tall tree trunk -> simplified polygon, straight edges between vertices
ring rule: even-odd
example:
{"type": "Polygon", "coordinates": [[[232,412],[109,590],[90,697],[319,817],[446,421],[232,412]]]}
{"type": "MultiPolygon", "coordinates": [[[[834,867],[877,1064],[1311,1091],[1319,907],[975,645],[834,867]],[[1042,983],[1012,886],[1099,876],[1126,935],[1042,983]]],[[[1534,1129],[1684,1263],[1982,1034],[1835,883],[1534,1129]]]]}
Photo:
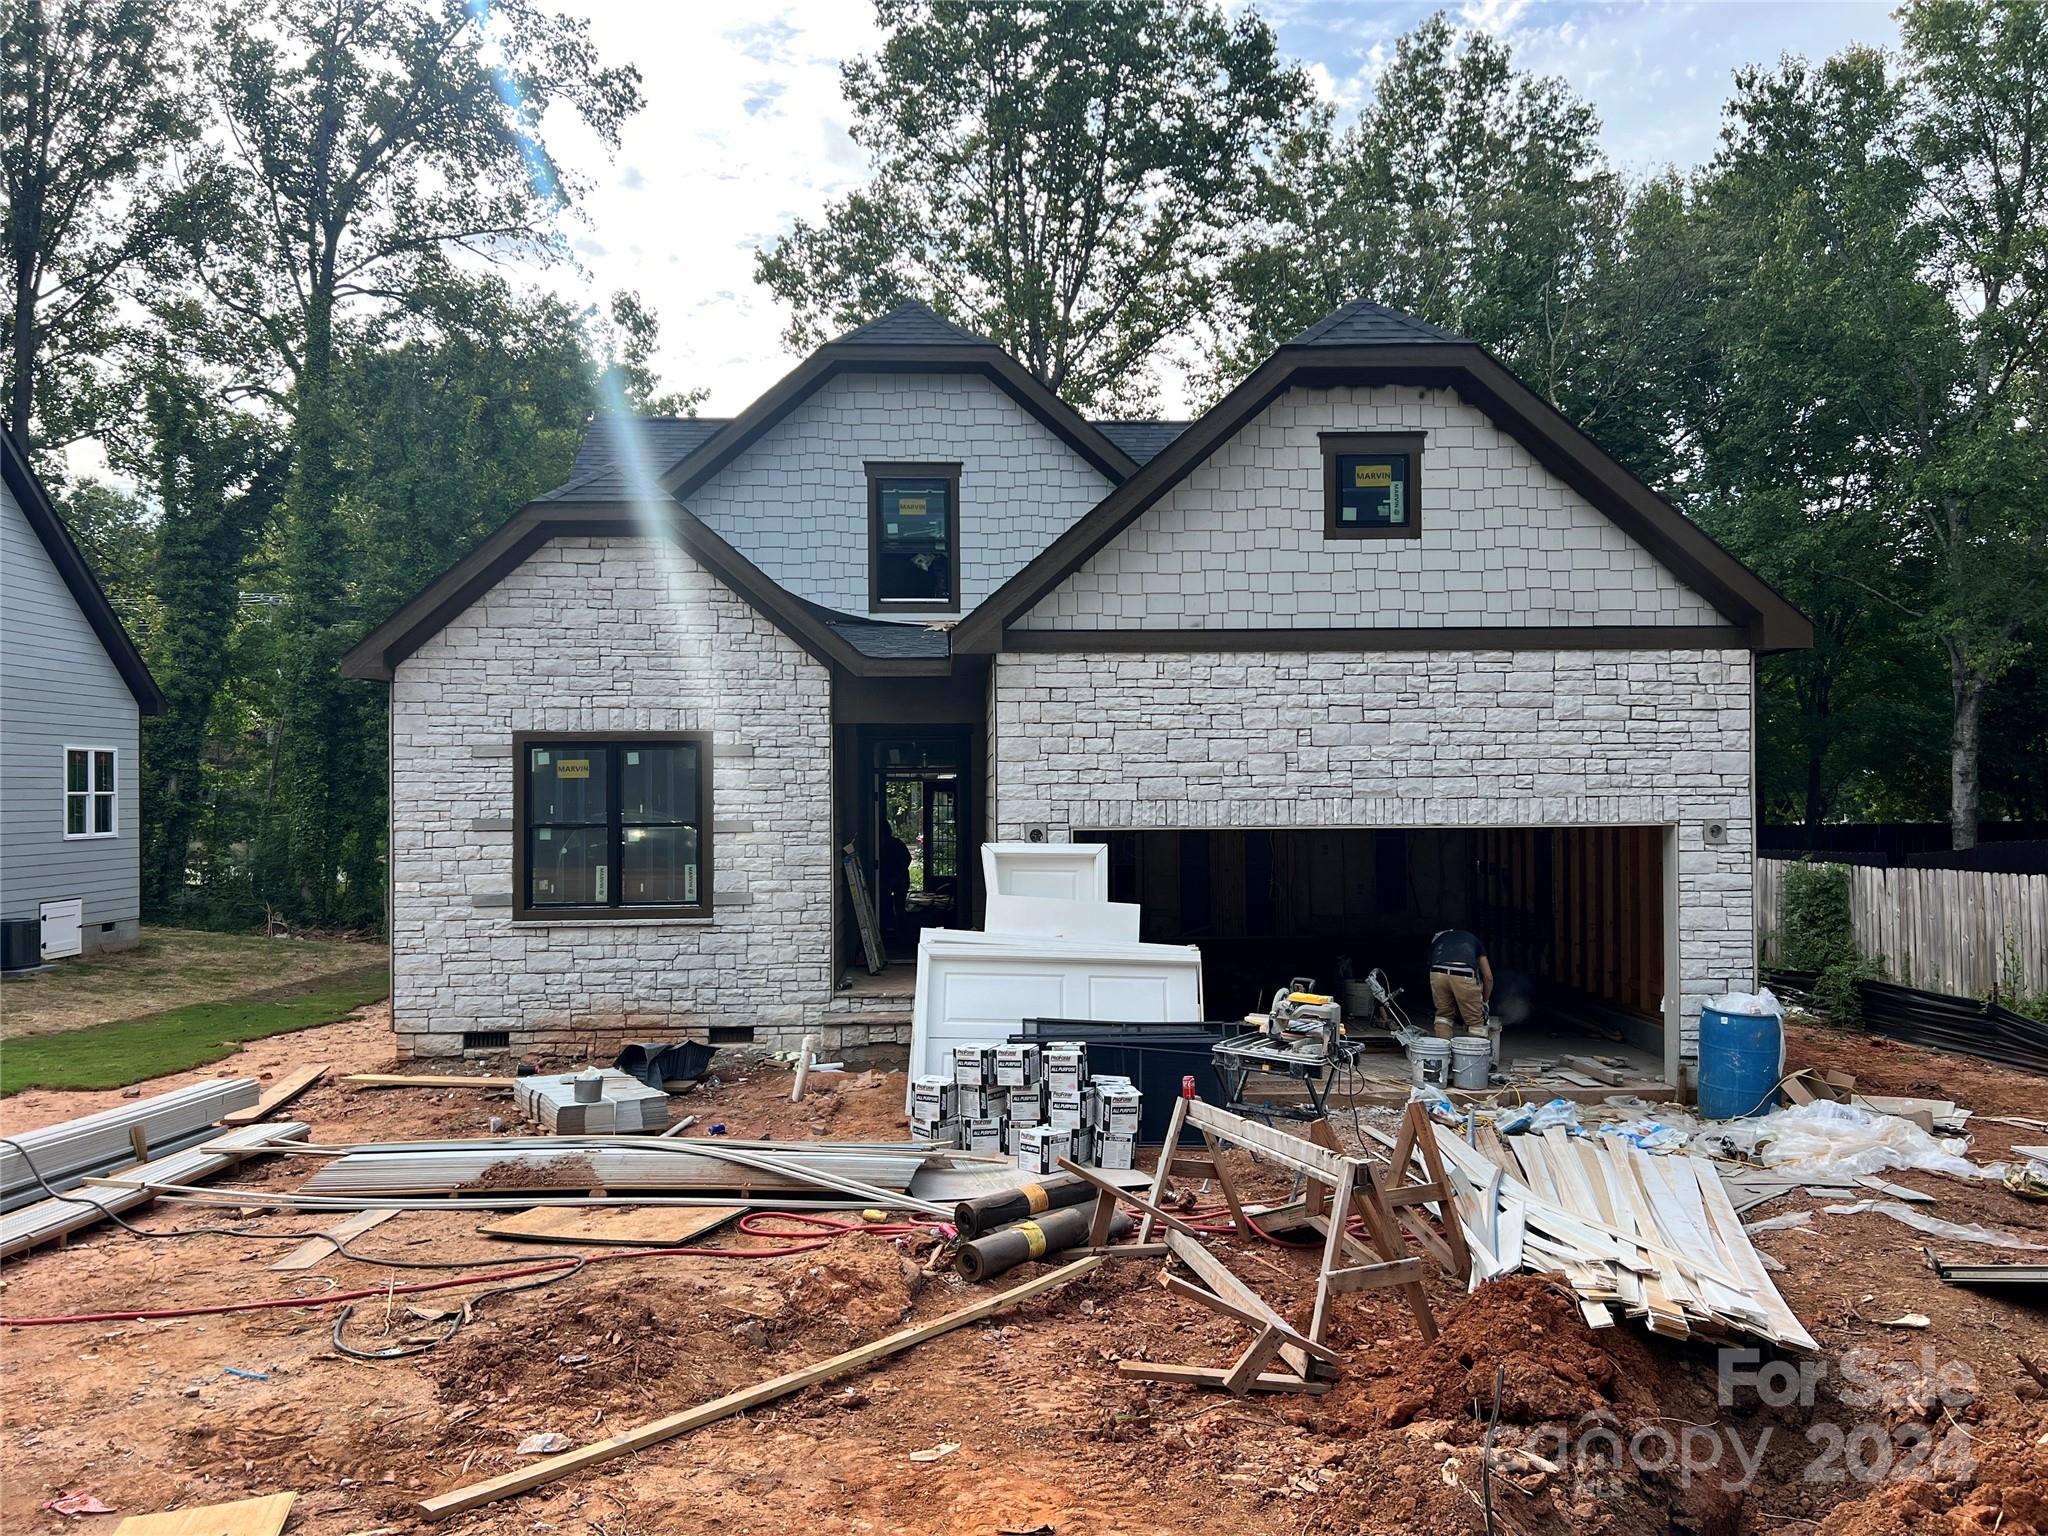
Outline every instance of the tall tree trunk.
{"type": "Polygon", "coordinates": [[[1951,818],[1952,848],[1960,850],[1977,846],[1980,808],[1980,756],[1981,710],[1985,681],[1974,672],[1958,645],[1948,646],[1951,669],[1953,714],[1951,749],[1951,818]]]}

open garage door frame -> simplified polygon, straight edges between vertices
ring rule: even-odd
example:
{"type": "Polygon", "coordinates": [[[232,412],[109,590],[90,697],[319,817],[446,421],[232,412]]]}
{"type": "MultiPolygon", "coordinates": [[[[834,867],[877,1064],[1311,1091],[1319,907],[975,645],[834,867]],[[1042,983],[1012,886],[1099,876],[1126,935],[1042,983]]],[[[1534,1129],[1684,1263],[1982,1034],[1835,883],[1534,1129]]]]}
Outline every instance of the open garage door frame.
{"type": "MultiPolygon", "coordinates": [[[[1076,840],[1110,844],[1113,895],[1145,909],[1145,940],[1223,945],[1260,937],[1304,937],[1302,965],[1340,947],[1364,966],[1396,963],[1370,953],[1373,926],[1396,913],[1426,923],[1442,911],[1479,928],[1497,964],[1539,976],[1546,984],[1638,1018],[1630,1043],[1662,1060],[1662,1082],[1678,1084],[1681,1055],[1678,828],[1670,823],[1626,825],[1450,826],[1075,829],[1076,840]],[[1286,878],[1309,882],[1303,900],[1316,915],[1289,925],[1260,891],[1284,863],[1286,878]],[[1276,837],[1328,841],[1293,845],[1289,860],[1277,857],[1276,837]],[[1415,839],[1445,838],[1425,859],[1415,839]]],[[[1210,986],[1210,1002],[1220,1018],[1260,1005],[1246,986],[1210,986]]],[[[1274,956],[1281,970],[1295,962],[1274,956]]]]}

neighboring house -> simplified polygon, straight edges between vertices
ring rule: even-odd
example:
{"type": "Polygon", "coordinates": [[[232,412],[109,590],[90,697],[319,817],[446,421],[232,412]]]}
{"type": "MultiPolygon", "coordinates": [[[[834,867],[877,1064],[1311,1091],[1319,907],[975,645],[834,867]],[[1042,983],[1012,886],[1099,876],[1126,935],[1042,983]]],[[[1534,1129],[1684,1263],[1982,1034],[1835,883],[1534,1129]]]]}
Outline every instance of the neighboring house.
{"type": "Polygon", "coordinates": [[[0,706],[0,918],[8,926],[8,965],[131,946],[139,939],[140,879],[139,715],[160,713],[163,700],[139,653],[25,459],[10,438],[0,437],[0,706]]]}
{"type": "Polygon", "coordinates": [[[1805,619],[1473,344],[1383,307],[1356,302],[1302,333],[1194,423],[1090,422],[1063,404],[999,348],[912,304],[821,348],[734,420],[599,422],[565,486],[525,508],[366,639],[343,669],[391,682],[393,1016],[404,1050],[429,1056],[505,1042],[583,1048],[680,1033],[783,1043],[822,1026],[827,1048],[901,1035],[909,974],[866,978],[838,850],[853,847],[894,961],[909,960],[921,925],[975,925],[975,846],[985,838],[1108,841],[1115,899],[1142,902],[1146,938],[1201,944],[1212,1014],[1239,1014],[1289,976],[1381,967],[1419,997],[1421,945],[1449,919],[1479,928],[1546,1010],[1619,1031],[1674,1073],[1708,994],[1752,983],[1754,668],[1758,653],[1809,644],[1805,619]]]}

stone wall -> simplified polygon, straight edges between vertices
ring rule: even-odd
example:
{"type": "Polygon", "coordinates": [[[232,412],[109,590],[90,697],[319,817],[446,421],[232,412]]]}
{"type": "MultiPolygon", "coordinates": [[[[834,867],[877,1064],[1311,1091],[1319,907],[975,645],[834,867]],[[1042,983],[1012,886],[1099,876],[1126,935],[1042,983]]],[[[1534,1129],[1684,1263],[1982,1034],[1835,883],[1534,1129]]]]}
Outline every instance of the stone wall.
{"type": "Polygon", "coordinates": [[[606,1057],[623,1040],[706,1035],[711,1026],[753,1025],[757,1043],[793,1046],[831,997],[830,684],[827,669],[682,554],[635,539],[561,538],[548,543],[398,667],[392,690],[394,1021],[402,1054],[434,1056],[459,1051],[464,1031],[509,1030],[515,1047],[606,1057]],[[513,921],[513,731],[711,731],[714,822],[710,850],[713,915],[707,919],[588,922],[569,917],[513,921]]]}
{"type": "MultiPolygon", "coordinates": [[[[849,613],[869,613],[868,461],[960,463],[961,595],[969,611],[1107,493],[1110,482],[1006,393],[981,375],[847,375],[831,379],[687,500],[687,507],[780,584],[808,600],[849,613]]],[[[912,623],[945,617],[919,613],[912,623]]]]}
{"type": "Polygon", "coordinates": [[[993,665],[990,780],[1000,839],[1042,824],[1056,841],[1082,830],[1662,825],[1678,829],[1678,941],[1683,1053],[1694,1053],[1699,1008],[1708,995],[1754,984],[1751,705],[1753,659],[1746,651],[1527,651],[1390,653],[1177,653],[1000,654],[993,665]],[[1707,846],[1705,822],[1726,823],[1725,844],[1707,846]]]}
{"type": "Polygon", "coordinates": [[[1540,465],[1519,442],[1449,390],[1383,387],[1293,391],[1280,397],[1029,612],[1018,626],[1029,629],[1717,625],[1727,622],[1604,516],[1540,465]],[[1421,536],[1413,539],[1330,539],[1325,536],[1324,465],[1318,433],[1349,431],[1426,432],[1420,483],[1421,536]]]}

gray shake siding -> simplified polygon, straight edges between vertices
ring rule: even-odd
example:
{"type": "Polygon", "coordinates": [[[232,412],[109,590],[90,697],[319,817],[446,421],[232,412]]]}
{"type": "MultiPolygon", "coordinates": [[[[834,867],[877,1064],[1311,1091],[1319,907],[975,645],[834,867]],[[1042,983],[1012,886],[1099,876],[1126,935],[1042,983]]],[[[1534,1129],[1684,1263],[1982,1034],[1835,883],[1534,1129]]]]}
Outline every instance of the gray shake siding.
{"type": "Polygon", "coordinates": [[[1022,619],[1026,629],[1523,626],[1714,625],[1725,621],[1607,518],[1551,475],[1524,446],[1450,391],[1389,388],[1295,390],[1283,395],[1022,619]],[[1324,534],[1324,469],[1319,432],[1424,432],[1420,539],[1330,541],[1324,534]]]}
{"type": "Polygon", "coordinates": [[[994,383],[977,375],[856,375],[832,379],[686,501],[689,508],[781,586],[815,603],[855,614],[868,613],[868,462],[960,463],[961,595],[970,610],[1100,499],[1110,487],[1102,475],[994,383]]]}
{"type": "Polygon", "coordinates": [[[135,943],[140,922],[138,705],[8,487],[0,483],[0,918],[37,918],[42,903],[77,898],[83,902],[81,941],[85,952],[135,943]],[[117,834],[112,837],[64,837],[64,750],[69,746],[112,748],[117,752],[117,834]]]}
{"type": "Polygon", "coordinates": [[[1012,839],[1039,825],[1057,842],[1079,831],[1250,828],[1410,828],[1658,825],[1676,829],[1681,1051],[1693,1054],[1700,1006],[1708,995],[1754,984],[1750,706],[1754,662],[1747,651],[1456,651],[1381,654],[1217,652],[997,656],[991,677],[991,782],[996,836],[1012,839]],[[1706,820],[1727,822],[1725,846],[1705,846],[1706,820]]]}
{"type": "Polygon", "coordinates": [[[684,555],[639,539],[559,538],[546,544],[398,667],[392,687],[392,922],[395,1026],[403,1053],[441,1056],[460,1051],[464,1032],[510,1030],[517,1044],[605,1058],[620,1042],[704,1034],[714,1024],[755,1025],[757,1041],[796,1040],[807,1014],[829,999],[832,908],[830,686],[826,669],[684,555]],[[710,731],[713,780],[712,917],[605,922],[513,919],[513,731],[710,731]]]}

